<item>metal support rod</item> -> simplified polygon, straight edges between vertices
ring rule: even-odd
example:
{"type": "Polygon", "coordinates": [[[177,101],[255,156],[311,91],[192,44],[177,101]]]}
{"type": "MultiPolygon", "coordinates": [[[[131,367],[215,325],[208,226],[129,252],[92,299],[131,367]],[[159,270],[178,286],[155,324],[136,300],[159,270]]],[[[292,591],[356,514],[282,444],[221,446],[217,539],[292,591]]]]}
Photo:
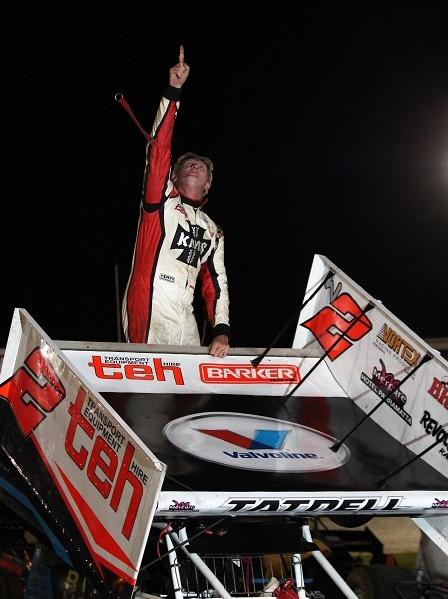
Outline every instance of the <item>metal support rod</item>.
{"type": "MultiPolygon", "coordinates": [[[[325,352],[323,355],[301,379],[287,395],[280,399],[280,403],[284,404],[314,371],[325,359],[336,346],[341,342],[342,335],[337,338],[325,352]]],[[[350,324],[344,332],[346,335],[360,319],[370,310],[374,308],[374,304],[369,301],[365,307],[350,323],[350,324]]]]}
{"type": "Polygon", "coordinates": [[[121,320],[120,307],[119,284],[119,278],[118,265],[119,264],[115,263],[114,268],[115,292],[116,316],[117,339],[117,343],[122,341],[121,332],[121,320]]]}
{"type": "Polygon", "coordinates": [[[410,459],[406,463],[399,467],[382,479],[379,480],[377,484],[382,488],[384,487],[390,478],[391,478],[404,469],[409,466],[415,461],[420,458],[441,442],[441,441],[437,440],[430,445],[424,450],[410,459]]]}
{"type": "Polygon", "coordinates": [[[165,539],[168,552],[169,550],[168,556],[170,564],[171,575],[173,584],[175,599],[184,599],[183,596],[182,586],[180,572],[179,564],[176,552],[172,551],[174,547],[169,534],[165,534],[165,539]]]}
{"type": "Polygon", "coordinates": [[[300,554],[293,554],[293,565],[295,576],[298,599],[307,599],[307,596],[305,592],[305,587],[303,571],[301,556],[300,554]]]}
{"type": "Polygon", "coordinates": [[[314,291],[306,300],[300,307],[292,316],[283,327],[279,333],[274,337],[264,351],[257,357],[251,360],[252,366],[257,367],[284,332],[286,332],[291,325],[295,320],[299,318],[301,312],[304,308],[318,292],[325,284],[329,279],[333,277],[335,273],[331,269],[327,274],[324,279],[314,291]]]}
{"type": "MultiPolygon", "coordinates": [[[[184,544],[181,549],[204,576],[222,599],[232,599],[230,594],[226,590],[224,586],[210,569],[203,561],[198,554],[189,552],[184,544]]],[[[185,541],[188,539],[185,527],[179,530],[179,537],[175,532],[170,530],[168,534],[172,537],[177,544],[185,541]]]]}
{"type": "Polygon", "coordinates": [[[374,412],[382,405],[386,403],[388,398],[399,389],[400,386],[405,382],[412,376],[413,376],[420,367],[427,362],[432,359],[432,354],[427,353],[421,360],[416,367],[411,370],[402,380],[399,384],[388,392],[386,396],[379,401],[369,412],[365,414],[359,422],[341,439],[336,443],[329,448],[336,453],[349,436],[359,427],[363,424],[367,418],[371,417],[374,412]]]}
{"type": "MultiPolygon", "coordinates": [[[[359,599],[358,597],[338,573],[333,566],[321,552],[322,551],[312,551],[311,553],[316,560],[327,573],[337,586],[348,599],[359,599]]],[[[302,525],[302,534],[305,539],[310,542],[313,542],[309,527],[309,525],[302,525]]]]}

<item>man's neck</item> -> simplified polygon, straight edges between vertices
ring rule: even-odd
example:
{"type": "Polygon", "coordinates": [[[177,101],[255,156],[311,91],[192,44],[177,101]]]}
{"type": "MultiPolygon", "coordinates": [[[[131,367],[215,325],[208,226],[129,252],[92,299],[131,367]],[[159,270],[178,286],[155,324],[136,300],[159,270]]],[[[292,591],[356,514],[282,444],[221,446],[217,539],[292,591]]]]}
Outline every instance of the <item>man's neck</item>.
{"type": "Polygon", "coordinates": [[[182,185],[176,188],[179,194],[183,197],[193,202],[201,202],[203,199],[203,190],[193,186],[182,185]]]}

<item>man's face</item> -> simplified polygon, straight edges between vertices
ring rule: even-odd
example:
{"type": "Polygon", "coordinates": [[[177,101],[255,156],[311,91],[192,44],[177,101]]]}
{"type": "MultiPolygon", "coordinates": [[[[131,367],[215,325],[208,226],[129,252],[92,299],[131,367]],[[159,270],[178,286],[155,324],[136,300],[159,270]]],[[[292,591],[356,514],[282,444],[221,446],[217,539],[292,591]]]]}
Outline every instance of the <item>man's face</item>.
{"type": "Polygon", "coordinates": [[[176,174],[173,178],[173,180],[177,186],[181,186],[184,183],[192,184],[204,190],[204,194],[209,189],[210,185],[208,178],[208,170],[206,164],[201,160],[193,158],[187,158],[177,170],[176,174]]]}

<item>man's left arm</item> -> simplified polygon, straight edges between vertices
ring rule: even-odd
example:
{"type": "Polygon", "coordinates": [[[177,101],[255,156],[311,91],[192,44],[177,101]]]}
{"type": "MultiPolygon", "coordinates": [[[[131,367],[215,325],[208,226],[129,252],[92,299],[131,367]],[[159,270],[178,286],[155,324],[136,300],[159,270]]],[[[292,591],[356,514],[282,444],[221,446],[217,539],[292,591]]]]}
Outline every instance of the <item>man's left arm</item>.
{"type": "Polygon", "coordinates": [[[201,291],[205,304],[208,321],[213,325],[213,340],[209,348],[209,353],[217,357],[224,357],[228,354],[230,333],[229,318],[229,298],[227,276],[224,261],[224,237],[222,231],[218,230],[216,238],[215,247],[212,251],[206,262],[202,264],[200,272],[201,286],[201,291]]]}

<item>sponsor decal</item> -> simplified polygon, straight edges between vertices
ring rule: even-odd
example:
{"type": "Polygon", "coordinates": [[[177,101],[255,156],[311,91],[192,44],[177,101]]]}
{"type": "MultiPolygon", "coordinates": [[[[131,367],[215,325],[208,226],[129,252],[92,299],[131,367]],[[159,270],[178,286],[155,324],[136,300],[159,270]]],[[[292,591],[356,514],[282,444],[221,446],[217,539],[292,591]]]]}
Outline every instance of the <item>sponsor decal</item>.
{"type": "Polygon", "coordinates": [[[421,356],[417,349],[391,327],[385,322],[373,343],[384,353],[387,353],[391,355],[395,355],[399,358],[401,362],[413,367],[417,364],[421,356]]]}
{"type": "Polygon", "coordinates": [[[166,375],[168,374],[171,380],[177,385],[181,386],[185,385],[181,367],[178,363],[171,363],[163,362],[161,358],[118,356],[110,356],[92,355],[92,359],[88,366],[93,369],[95,376],[100,379],[126,379],[146,381],[166,381],[166,375]]]}
{"type": "Polygon", "coordinates": [[[87,466],[86,471],[87,477],[105,499],[110,498],[110,507],[116,512],[120,503],[126,482],[131,485],[131,493],[126,516],[121,532],[128,540],[131,535],[143,493],[143,487],[147,484],[148,478],[139,465],[133,459],[135,448],[129,439],[120,462],[117,452],[110,443],[114,443],[118,451],[125,438],[117,431],[118,435],[115,439],[113,434],[114,428],[111,423],[99,410],[95,401],[88,397],[85,403],[86,393],[81,387],[74,403],[70,403],[68,411],[71,417],[65,441],[65,450],[81,471],[87,466]],[[89,413],[98,414],[97,419],[88,417],[89,413]],[[90,445],[87,441],[82,442],[86,435],[91,441],[90,445]]]}
{"type": "Polygon", "coordinates": [[[171,249],[182,250],[179,256],[177,256],[177,260],[197,268],[198,262],[199,259],[206,254],[211,245],[211,241],[204,238],[205,229],[197,225],[192,225],[188,220],[189,231],[186,231],[179,223],[170,248],[171,249]]]}
{"type": "Polygon", "coordinates": [[[432,505],[433,508],[439,508],[444,509],[448,508],[448,500],[441,500],[437,498],[436,497],[432,505]]]}
{"type": "Polygon", "coordinates": [[[314,429],[290,422],[262,416],[229,412],[207,412],[182,417],[172,421],[165,426],[163,434],[178,449],[197,458],[230,467],[255,471],[278,472],[309,472],[330,470],[342,466],[348,459],[350,454],[348,448],[344,445],[335,453],[329,448],[338,440],[314,429]]]}
{"type": "Polygon", "coordinates": [[[167,282],[174,283],[175,281],[175,277],[171,275],[163,274],[165,273],[160,273],[159,277],[161,281],[162,280],[167,282]]]}
{"type": "Polygon", "coordinates": [[[439,453],[443,456],[448,460],[448,433],[438,421],[432,418],[429,411],[425,410],[422,417],[420,421],[427,435],[434,437],[437,442],[442,444],[444,446],[439,449],[439,453]]]}
{"type": "Polygon", "coordinates": [[[9,403],[24,437],[31,439],[81,533],[100,572],[103,564],[131,584],[135,584],[135,567],[131,561],[132,547],[128,554],[124,548],[138,532],[137,523],[144,507],[145,489],[149,483],[148,470],[138,462],[141,455],[133,441],[105,407],[76,382],[64,378],[65,386],[61,379],[64,363],[59,370],[58,358],[45,346],[33,349],[16,373],[0,386],[0,396],[9,403]],[[111,536],[112,522],[117,533],[111,536]],[[110,528],[102,523],[110,520],[110,528]],[[56,431],[56,439],[50,437],[56,431]],[[98,497],[92,503],[92,496],[98,497]]]}
{"type": "Polygon", "coordinates": [[[168,510],[169,511],[180,511],[184,512],[189,511],[199,511],[196,507],[196,506],[192,504],[188,501],[183,501],[179,502],[174,499],[173,499],[171,504],[169,505],[168,510]]]}
{"type": "Polygon", "coordinates": [[[230,497],[222,506],[232,512],[256,512],[260,511],[279,512],[319,512],[346,511],[351,510],[355,512],[362,510],[375,512],[380,511],[399,511],[404,497],[398,496],[375,497],[377,498],[367,497],[345,498],[336,497],[332,498],[325,497],[323,498],[316,497],[310,498],[290,498],[286,497],[276,498],[261,498],[263,497],[250,498],[230,497]]]}
{"type": "Polygon", "coordinates": [[[361,373],[360,380],[379,397],[382,401],[387,397],[385,403],[393,410],[410,426],[412,426],[412,417],[403,407],[407,400],[406,396],[398,387],[400,381],[394,377],[392,373],[387,372],[384,362],[380,359],[381,368],[374,367],[371,378],[363,372],[361,373]]]}
{"type": "Polygon", "coordinates": [[[0,396],[8,401],[25,438],[29,437],[38,426],[56,407],[66,397],[66,391],[60,379],[49,361],[39,347],[36,347],[24,361],[23,366],[9,379],[0,386],[0,396]]]}
{"type": "Polygon", "coordinates": [[[438,379],[438,378],[434,377],[431,387],[428,389],[428,393],[434,398],[446,409],[448,409],[448,377],[443,377],[442,381],[438,379]]]}
{"type": "Polygon", "coordinates": [[[187,218],[187,214],[182,204],[178,203],[175,207],[175,211],[176,210],[180,212],[187,218]]]}
{"type": "Polygon", "coordinates": [[[281,365],[271,364],[267,366],[262,366],[254,367],[249,364],[221,364],[201,363],[199,366],[200,377],[201,381],[206,383],[229,384],[283,384],[298,383],[301,379],[299,369],[294,365],[281,365]]]}
{"type": "Polygon", "coordinates": [[[83,411],[83,416],[106,441],[115,451],[120,450],[125,439],[121,431],[116,425],[103,411],[100,406],[95,403],[89,396],[83,411]]]}
{"type": "Polygon", "coordinates": [[[332,362],[336,359],[358,341],[371,331],[373,325],[364,313],[361,317],[362,312],[361,308],[349,294],[344,292],[338,295],[335,299],[331,301],[330,305],[325,307],[300,325],[311,331],[332,362]],[[355,318],[359,318],[358,322],[352,323],[355,318]]]}
{"type": "MultiPolygon", "coordinates": [[[[65,451],[80,470],[86,469],[87,477],[105,499],[110,497],[111,508],[116,512],[120,503],[126,481],[130,482],[133,490],[122,532],[125,537],[129,539],[142,494],[142,486],[147,484],[147,476],[133,460],[135,449],[129,439],[121,463],[117,454],[125,439],[121,431],[87,394],[86,390],[80,386],[74,403],[69,403],[67,411],[70,417],[65,439],[65,451]],[[92,441],[89,446],[87,438],[92,441]]],[[[0,395],[9,402],[24,436],[28,437],[47,417],[65,397],[65,390],[58,376],[40,348],[35,348],[26,359],[23,366],[8,380],[0,388],[0,395]]]]}

